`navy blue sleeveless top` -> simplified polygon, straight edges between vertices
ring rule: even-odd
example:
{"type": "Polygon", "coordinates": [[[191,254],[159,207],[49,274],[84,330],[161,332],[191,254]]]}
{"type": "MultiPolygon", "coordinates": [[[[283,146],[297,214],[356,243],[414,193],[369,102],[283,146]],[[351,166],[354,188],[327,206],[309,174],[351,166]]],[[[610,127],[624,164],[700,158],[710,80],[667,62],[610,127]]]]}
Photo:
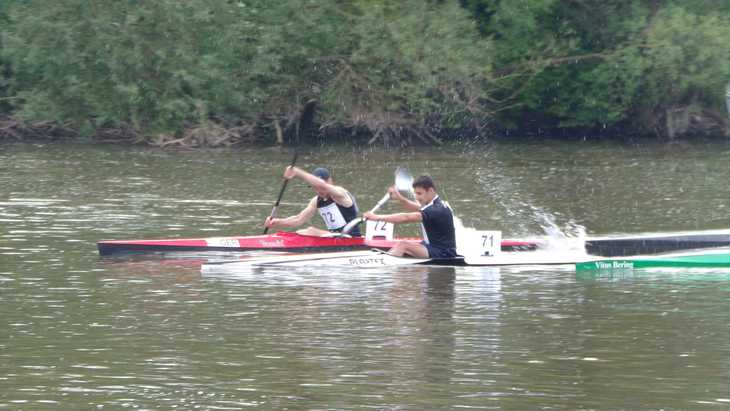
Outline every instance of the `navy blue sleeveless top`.
{"type": "MultiPolygon", "coordinates": [[[[317,209],[325,224],[330,232],[340,232],[347,223],[358,217],[359,211],[355,198],[351,193],[347,192],[347,194],[351,199],[353,204],[349,207],[345,207],[335,202],[334,200],[317,197],[317,209]]],[[[349,234],[353,236],[360,236],[361,234],[359,226],[355,226],[349,234]]]]}

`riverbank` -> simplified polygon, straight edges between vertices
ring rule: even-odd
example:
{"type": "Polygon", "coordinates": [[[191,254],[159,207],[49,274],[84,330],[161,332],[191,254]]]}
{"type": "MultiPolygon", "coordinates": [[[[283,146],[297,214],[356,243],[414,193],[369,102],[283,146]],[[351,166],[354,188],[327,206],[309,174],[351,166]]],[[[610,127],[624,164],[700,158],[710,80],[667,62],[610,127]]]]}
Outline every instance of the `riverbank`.
{"type": "Polygon", "coordinates": [[[715,112],[693,106],[667,109],[663,115],[647,119],[647,128],[640,130],[617,126],[612,128],[590,129],[569,129],[534,127],[508,130],[494,128],[449,130],[420,127],[413,125],[404,128],[386,124],[374,131],[363,127],[352,127],[295,122],[289,122],[283,127],[277,122],[266,124],[243,124],[228,126],[212,122],[202,125],[192,126],[178,133],[152,133],[141,131],[130,126],[115,128],[100,128],[93,130],[83,130],[50,121],[27,122],[10,117],[0,119],[0,141],[61,141],[144,146],[185,149],[306,144],[326,142],[347,143],[364,146],[382,145],[387,146],[440,145],[450,142],[459,142],[489,139],[524,139],[611,140],[616,139],[625,140],[627,136],[661,141],[684,140],[699,138],[723,139],[730,138],[730,120],[715,112]]]}

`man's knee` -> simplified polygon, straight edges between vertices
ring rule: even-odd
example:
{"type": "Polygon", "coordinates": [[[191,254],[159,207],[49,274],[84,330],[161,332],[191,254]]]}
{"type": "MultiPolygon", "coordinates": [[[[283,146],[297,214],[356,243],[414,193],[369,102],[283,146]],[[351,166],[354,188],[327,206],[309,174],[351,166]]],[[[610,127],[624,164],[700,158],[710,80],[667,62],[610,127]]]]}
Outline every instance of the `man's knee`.
{"type": "Polygon", "coordinates": [[[428,258],[429,255],[428,250],[424,245],[417,243],[410,243],[407,251],[411,256],[419,258],[428,258]]]}

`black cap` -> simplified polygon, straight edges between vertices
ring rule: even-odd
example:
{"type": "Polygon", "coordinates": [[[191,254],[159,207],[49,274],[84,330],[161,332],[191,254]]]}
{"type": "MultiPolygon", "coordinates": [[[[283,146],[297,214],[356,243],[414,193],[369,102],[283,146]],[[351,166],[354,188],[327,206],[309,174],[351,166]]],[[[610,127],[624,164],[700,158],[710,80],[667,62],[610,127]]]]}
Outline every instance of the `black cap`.
{"type": "Polygon", "coordinates": [[[323,167],[316,167],[312,172],[313,175],[325,181],[329,179],[330,177],[330,173],[328,169],[323,167]]]}

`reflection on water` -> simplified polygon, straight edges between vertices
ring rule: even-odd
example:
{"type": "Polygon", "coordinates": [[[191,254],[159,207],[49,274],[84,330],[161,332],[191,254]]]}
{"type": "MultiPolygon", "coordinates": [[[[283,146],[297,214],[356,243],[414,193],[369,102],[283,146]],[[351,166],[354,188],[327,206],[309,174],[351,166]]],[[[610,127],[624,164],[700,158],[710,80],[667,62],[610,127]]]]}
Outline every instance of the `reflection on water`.
{"type": "MultiPolygon", "coordinates": [[[[290,159],[289,153],[212,151],[199,153],[77,146],[0,145],[0,408],[17,409],[247,409],[451,409],[673,409],[726,408],[730,401],[727,384],[730,375],[727,301],[730,279],[726,271],[652,270],[623,273],[576,274],[572,267],[408,267],[396,269],[258,268],[234,274],[200,275],[200,263],[221,256],[178,255],[174,258],[99,260],[94,243],[100,239],[256,234],[277,193],[281,165],[290,159]]],[[[553,226],[571,242],[581,226],[594,233],[730,228],[726,210],[728,144],[626,147],[597,143],[586,144],[549,142],[542,145],[496,144],[476,149],[456,147],[400,153],[333,148],[301,154],[302,166],[330,165],[338,182],[354,190],[364,208],[380,199],[396,165],[433,174],[467,227],[504,230],[505,236],[540,235],[553,226]]],[[[312,194],[304,185],[293,183],[286,193],[281,214],[296,213],[312,194]]]]}
{"type": "Polygon", "coordinates": [[[649,268],[618,270],[596,270],[592,271],[586,270],[576,271],[576,280],[581,281],[648,281],[655,280],[679,282],[704,282],[709,281],[724,282],[730,280],[730,268],[723,267],[713,268],[674,268],[666,267],[649,268]]]}

